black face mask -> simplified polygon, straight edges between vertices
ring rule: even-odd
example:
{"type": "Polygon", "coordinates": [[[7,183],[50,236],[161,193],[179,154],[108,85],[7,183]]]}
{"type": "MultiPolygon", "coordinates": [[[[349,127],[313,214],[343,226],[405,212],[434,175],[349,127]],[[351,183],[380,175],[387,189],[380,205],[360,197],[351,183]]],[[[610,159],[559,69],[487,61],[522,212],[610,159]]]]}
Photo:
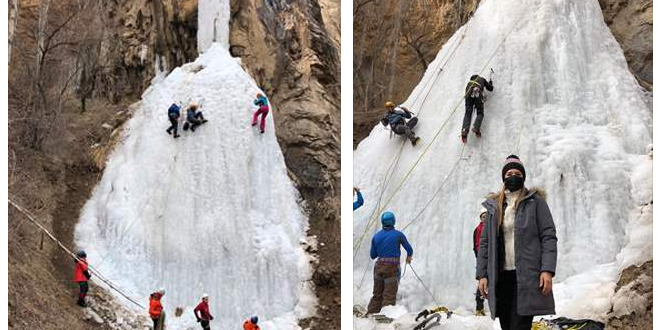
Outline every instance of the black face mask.
{"type": "Polygon", "coordinates": [[[523,186],[524,182],[524,179],[520,176],[513,175],[508,177],[504,179],[504,182],[505,188],[512,192],[520,190],[523,186]]]}

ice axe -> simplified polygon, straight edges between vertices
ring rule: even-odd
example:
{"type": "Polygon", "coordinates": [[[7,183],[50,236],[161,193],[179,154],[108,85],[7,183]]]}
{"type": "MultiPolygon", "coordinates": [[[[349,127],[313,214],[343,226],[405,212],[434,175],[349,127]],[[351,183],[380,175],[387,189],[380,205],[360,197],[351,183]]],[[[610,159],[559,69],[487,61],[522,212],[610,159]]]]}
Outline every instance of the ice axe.
{"type": "Polygon", "coordinates": [[[494,75],[494,71],[493,68],[490,68],[490,74],[489,79],[491,82],[494,75]]]}

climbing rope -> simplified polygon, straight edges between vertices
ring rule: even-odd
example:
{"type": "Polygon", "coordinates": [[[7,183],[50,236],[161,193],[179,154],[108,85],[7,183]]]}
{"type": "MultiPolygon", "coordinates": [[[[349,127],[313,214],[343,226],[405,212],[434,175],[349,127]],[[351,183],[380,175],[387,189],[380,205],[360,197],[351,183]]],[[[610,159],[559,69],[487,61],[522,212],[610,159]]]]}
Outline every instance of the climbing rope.
{"type": "MultiPolygon", "coordinates": [[[[431,141],[406,173],[399,184],[392,193],[378,213],[389,203],[406,181],[433,144],[450,119],[456,111],[468,93],[465,92],[438,131],[436,132],[431,141]]],[[[488,66],[490,62],[498,52],[500,48],[519,24],[514,24],[508,33],[504,37],[487,60],[482,68],[479,72],[480,76],[488,66]]],[[[364,232],[362,234],[354,246],[354,251],[358,250],[368,231],[373,224],[375,218],[372,217],[368,222],[364,232]]]]}
{"type": "MultiPolygon", "coordinates": [[[[10,198],[8,198],[8,202],[18,210],[34,225],[43,232],[54,242],[63,250],[70,256],[77,261],[81,261],[77,256],[77,255],[72,252],[59,240],[46,229],[36,218],[31,212],[16,203],[10,198]]],[[[97,278],[106,284],[113,290],[117,292],[129,301],[141,308],[145,308],[143,305],[131,298],[121,290],[114,284],[109,280],[102,275],[98,270],[90,264],[88,264],[88,268],[91,273],[95,274],[97,278]]]]}
{"type": "Polygon", "coordinates": [[[406,264],[409,265],[413,273],[419,282],[427,292],[428,292],[432,299],[434,303],[434,304],[439,305],[439,304],[436,299],[432,292],[430,290],[422,280],[415,270],[414,269],[411,264],[406,264]]]}

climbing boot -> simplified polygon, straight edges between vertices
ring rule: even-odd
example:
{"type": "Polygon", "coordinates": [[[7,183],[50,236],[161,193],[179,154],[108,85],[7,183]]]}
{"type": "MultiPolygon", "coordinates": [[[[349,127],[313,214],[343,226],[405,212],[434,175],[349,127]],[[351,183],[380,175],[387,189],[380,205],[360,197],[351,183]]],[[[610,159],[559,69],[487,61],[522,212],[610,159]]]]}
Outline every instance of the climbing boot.
{"type": "Polygon", "coordinates": [[[484,309],[478,309],[477,311],[476,309],[475,316],[485,316],[485,314],[483,310],[484,309]]]}
{"type": "Polygon", "coordinates": [[[477,138],[481,138],[481,132],[479,128],[475,127],[473,127],[472,131],[474,132],[477,137],[477,138]]]}

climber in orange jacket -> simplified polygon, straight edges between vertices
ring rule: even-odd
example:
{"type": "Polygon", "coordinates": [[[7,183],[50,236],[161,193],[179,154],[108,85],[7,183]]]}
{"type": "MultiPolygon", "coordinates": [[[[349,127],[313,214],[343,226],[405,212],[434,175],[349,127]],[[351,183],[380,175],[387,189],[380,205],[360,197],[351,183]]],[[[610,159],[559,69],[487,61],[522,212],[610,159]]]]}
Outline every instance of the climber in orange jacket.
{"type": "Polygon", "coordinates": [[[163,308],[161,301],[162,296],[166,293],[164,288],[160,288],[157,292],[155,292],[150,295],[149,306],[149,313],[154,325],[155,330],[159,325],[163,308]]]}
{"type": "Polygon", "coordinates": [[[245,321],[243,325],[243,329],[246,330],[260,330],[260,327],[257,325],[258,321],[258,317],[256,316],[252,316],[250,319],[245,321]]]}
{"type": "Polygon", "coordinates": [[[79,283],[79,294],[77,304],[82,307],[87,307],[85,300],[89,287],[88,280],[92,277],[88,269],[88,264],[86,260],[86,252],[83,250],[79,250],[76,255],[77,257],[76,264],[74,270],[74,277],[73,281],[79,283]]]}

